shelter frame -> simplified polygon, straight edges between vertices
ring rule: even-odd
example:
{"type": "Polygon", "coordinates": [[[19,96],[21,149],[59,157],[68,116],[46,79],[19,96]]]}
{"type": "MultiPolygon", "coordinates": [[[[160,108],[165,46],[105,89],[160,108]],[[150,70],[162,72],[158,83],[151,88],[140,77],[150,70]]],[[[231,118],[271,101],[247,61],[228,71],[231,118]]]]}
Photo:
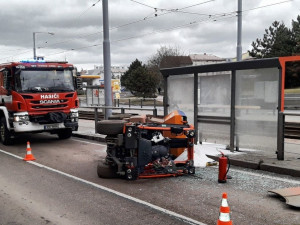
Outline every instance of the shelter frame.
{"type": "MultiPolygon", "coordinates": [[[[194,92],[194,123],[196,134],[196,144],[198,140],[198,122],[201,121],[198,114],[198,74],[203,73],[215,72],[230,71],[231,73],[231,89],[230,112],[230,117],[228,118],[228,123],[230,123],[230,150],[234,152],[234,148],[238,149],[239,147],[235,140],[236,120],[235,122],[236,114],[236,80],[238,72],[243,70],[258,69],[264,69],[273,68],[278,69],[278,104],[277,109],[278,113],[277,126],[277,150],[276,152],[278,160],[284,160],[284,99],[285,65],[286,62],[296,61],[300,61],[300,56],[293,56],[289,57],[283,57],[242,61],[236,62],[231,62],[193,66],[181,67],[161,69],[161,72],[164,78],[164,115],[167,115],[169,106],[168,97],[168,79],[170,76],[183,75],[189,75],[193,74],[194,78],[194,86],[193,84],[194,92]]],[[[218,118],[210,118],[214,120],[218,118]]],[[[214,123],[218,123],[217,119],[214,123]]]]}

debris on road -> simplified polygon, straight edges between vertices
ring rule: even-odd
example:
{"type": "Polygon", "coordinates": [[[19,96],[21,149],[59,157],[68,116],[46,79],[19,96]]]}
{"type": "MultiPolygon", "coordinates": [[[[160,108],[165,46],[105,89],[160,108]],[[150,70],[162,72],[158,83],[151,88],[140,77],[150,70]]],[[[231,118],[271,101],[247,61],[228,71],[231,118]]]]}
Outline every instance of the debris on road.
{"type": "Polygon", "coordinates": [[[285,199],[287,204],[291,206],[298,207],[300,207],[300,187],[292,187],[290,188],[278,189],[267,191],[278,195],[279,195],[285,199]]]}

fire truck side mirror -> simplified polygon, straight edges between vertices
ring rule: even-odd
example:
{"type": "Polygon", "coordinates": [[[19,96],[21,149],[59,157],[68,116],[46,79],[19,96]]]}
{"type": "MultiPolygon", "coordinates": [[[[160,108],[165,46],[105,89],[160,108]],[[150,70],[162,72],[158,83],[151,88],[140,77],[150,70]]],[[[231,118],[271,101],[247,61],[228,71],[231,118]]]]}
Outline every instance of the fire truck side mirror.
{"type": "Polygon", "coordinates": [[[11,88],[12,90],[11,82],[11,78],[12,80],[11,74],[9,70],[5,70],[4,72],[3,70],[4,80],[4,87],[7,91],[7,95],[11,95],[11,88]]]}
{"type": "Polygon", "coordinates": [[[75,88],[76,91],[79,87],[78,84],[78,75],[80,75],[80,73],[78,73],[76,68],[74,68],[72,72],[73,74],[73,80],[75,88]]]}

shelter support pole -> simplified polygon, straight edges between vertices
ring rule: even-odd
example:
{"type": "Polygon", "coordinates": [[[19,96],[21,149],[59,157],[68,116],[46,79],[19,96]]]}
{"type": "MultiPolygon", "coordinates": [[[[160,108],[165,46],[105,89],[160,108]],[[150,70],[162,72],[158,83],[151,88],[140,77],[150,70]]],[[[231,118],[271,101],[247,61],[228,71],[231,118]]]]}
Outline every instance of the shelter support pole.
{"type": "Polygon", "coordinates": [[[163,99],[164,111],[164,116],[168,115],[168,105],[169,107],[168,98],[168,76],[164,76],[164,95],[163,99]]]}
{"type": "Polygon", "coordinates": [[[277,133],[277,159],[280,160],[284,160],[284,141],[285,133],[284,135],[285,121],[285,117],[284,112],[281,111],[282,105],[282,92],[284,92],[284,90],[282,90],[282,82],[286,82],[282,79],[282,69],[280,69],[279,72],[279,76],[278,95],[278,114],[277,133]]]}
{"type": "Polygon", "coordinates": [[[284,160],[284,132],[285,116],[283,112],[279,112],[278,115],[278,125],[277,142],[277,159],[280,160],[284,160]]]}
{"type": "Polygon", "coordinates": [[[198,141],[198,73],[194,73],[194,120],[195,136],[195,142],[197,145],[198,141]]]}
{"type": "Polygon", "coordinates": [[[234,151],[235,129],[235,103],[236,85],[236,70],[233,70],[231,74],[231,102],[230,119],[230,151],[232,152],[234,151]]]}

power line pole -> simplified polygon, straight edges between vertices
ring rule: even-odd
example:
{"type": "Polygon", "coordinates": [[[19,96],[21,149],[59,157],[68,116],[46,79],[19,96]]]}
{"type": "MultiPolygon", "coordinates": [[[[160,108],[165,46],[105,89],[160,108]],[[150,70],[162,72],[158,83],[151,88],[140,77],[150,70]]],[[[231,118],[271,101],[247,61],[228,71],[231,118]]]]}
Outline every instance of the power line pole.
{"type": "Polygon", "coordinates": [[[242,59],[242,47],[241,43],[242,35],[242,0],[238,0],[238,7],[237,16],[238,20],[237,27],[237,61],[241,61],[242,59]]]}
{"type": "MultiPolygon", "coordinates": [[[[109,26],[108,5],[108,0],[102,0],[103,20],[103,50],[104,70],[104,84],[105,106],[108,107],[112,107],[112,99],[111,80],[111,66],[110,49],[109,30],[109,26]]],[[[110,108],[105,108],[105,119],[109,119],[107,118],[112,115],[112,109],[110,108]]]]}

